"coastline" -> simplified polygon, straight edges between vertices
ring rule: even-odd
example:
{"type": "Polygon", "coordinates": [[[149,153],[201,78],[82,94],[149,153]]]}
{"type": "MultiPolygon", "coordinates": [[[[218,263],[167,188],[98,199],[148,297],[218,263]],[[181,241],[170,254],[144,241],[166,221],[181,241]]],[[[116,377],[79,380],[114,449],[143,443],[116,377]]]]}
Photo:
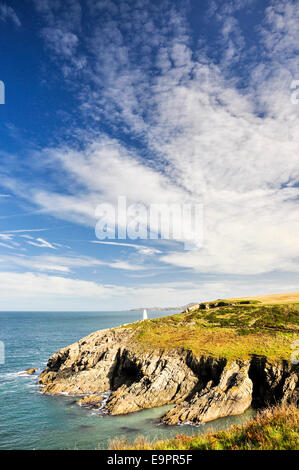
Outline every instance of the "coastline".
{"type": "Polygon", "coordinates": [[[188,422],[202,423],[229,416],[241,414],[252,405],[259,408],[272,403],[298,403],[298,366],[291,363],[287,355],[291,346],[291,339],[297,338],[298,306],[279,307],[247,301],[217,301],[199,305],[176,315],[138,322],[123,327],[98,331],[59,351],[50,358],[46,369],[40,376],[40,383],[44,388],[44,393],[51,395],[66,392],[76,395],[92,395],[113,390],[103,409],[111,415],[121,415],[159,406],[174,404],[175,406],[161,418],[163,424],[171,425],[188,422]],[[223,354],[212,355],[200,350],[201,344],[207,345],[207,341],[215,342],[220,326],[223,354]],[[186,345],[179,343],[176,347],[164,345],[166,332],[176,342],[186,329],[193,340],[193,349],[189,347],[191,338],[185,339],[186,345]],[[238,335],[238,355],[231,355],[232,344],[226,345],[226,336],[231,339],[232,332],[238,335]],[[259,345],[270,355],[256,354],[253,338],[257,338],[259,345]],[[288,320],[284,332],[280,317],[288,313],[288,320]],[[271,315],[275,312],[278,319],[275,332],[271,315]],[[241,317],[248,330],[245,335],[241,329],[241,317]],[[234,318],[238,318],[237,326],[234,318]]]}

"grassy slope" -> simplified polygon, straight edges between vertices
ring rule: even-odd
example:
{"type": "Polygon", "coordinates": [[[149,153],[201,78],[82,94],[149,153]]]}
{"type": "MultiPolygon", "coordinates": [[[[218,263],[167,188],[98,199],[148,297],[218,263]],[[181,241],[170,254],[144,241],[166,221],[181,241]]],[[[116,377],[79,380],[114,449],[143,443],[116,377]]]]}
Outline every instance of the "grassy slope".
{"type": "Polygon", "coordinates": [[[160,450],[260,450],[299,450],[299,410],[294,406],[284,407],[278,406],[261,411],[253,420],[242,426],[234,426],[228,431],[222,431],[212,434],[193,436],[191,437],[182,435],[170,440],[159,441],[155,443],[150,443],[143,437],[138,438],[133,445],[128,444],[125,440],[118,439],[111,442],[110,449],[124,449],[147,450],[151,449],[160,450]]]}
{"type": "Polygon", "coordinates": [[[228,305],[207,310],[198,309],[192,312],[186,312],[156,319],[140,322],[130,325],[137,330],[133,341],[140,348],[145,350],[155,348],[169,349],[180,348],[191,350],[196,354],[226,357],[227,359],[248,358],[254,354],[267,356],[269,360],[282,359],[289,360],[292,352],[291,345],[292,341],[299,338],[299,303],[280,303],[268,304],[252,299],[250,304],[228,305]]]}
{"type": "Polygon", "coordinates": [[[242,298],[228,299],[232,301],[235,300],[256,300],[262,303],[271,304],[281,304],[288,303],[286,304],[295,303],[299,303],[299,292],[293,292],[289,293],[273,294],[267,295],[263,295],[247,297],[242,298]]]}

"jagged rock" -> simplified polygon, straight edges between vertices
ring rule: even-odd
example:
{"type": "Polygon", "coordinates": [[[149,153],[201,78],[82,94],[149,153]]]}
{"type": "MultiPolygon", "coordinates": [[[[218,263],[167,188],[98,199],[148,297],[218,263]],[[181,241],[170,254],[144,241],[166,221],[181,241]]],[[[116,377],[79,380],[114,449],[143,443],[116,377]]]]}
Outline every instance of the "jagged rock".
{"type": "Polygon", "coordinates": [[[67,347],[60,350],[49,359],[46,370],[39,377],[44,393],[51,394],[67,393],[74,395],[97,395],[107,391],[112,391],[105,406],[106,410],[113,415],[122,414],[167,404],[177,404],[163,419],[167,424],[187,421],[202,422],[225,416],[241,413],[250,406],[252,399],[260,406],[268,403],[298,401],[298,367],[287,361],[270,362],[264,357],[254,357],[250,360],[233,362],[228,364],[226,359],[201,356],[196,356],[191,352],[174,348],[170,351],[155,349],[142,351],[132,339],[135,333],[134,327],[103,330],[94,333],[67,347]]]}
{"type": "Polygon", "coordinates": [[[102,396],[98,395],[89,395],[91,396],[86,396],[77,401],[78,404],[82,406],[84,406],[98,408],[102,406],[103,398],[102,396]]]}
{"type": "Polygon", "coordinates": [[[200,305],[198,304],[195,304],[188,306],[185,311],[188,312],[192,312],[199,309],[200,305]]]}
{"type": "Polygon", "coordinates": [[[150,353],[141,357],[140,380],[134,382],[130,385],[125,384],[118,388],[112,395],[107,405],[107,409],[112,415],[121,414],[171,403],[176,403],[185,399],[188,397],[198,382],[198,378],[186,364],[186,353],[180,353],[182,354],[172,353],[150,353]]]}
{"type": "Polygon", "coordinates": [[[109,390],[113,388],[115,376],[118,372],[119,366],[119,358],[123,349],[124,349],[132,334],[132,329],[126,328],[127,329],[105,330],[101,330],[92,334],[69,346],[60,350],[49,359],[46,370],[40,375],[40,384],[43,385],[43,392],[49,394],[67,393],[72,395],[95,394],[109,390]]]}
{"type": "Polygon", "coordinates": [[[37,368],[29,368],[31,369],[27,369],[25,372],[27,373],[25,374],[32,375],[39,369],[37,368]]]}
{"type": "Polygon", "coordinates": [[[281,402],[289,403],[292,402],[298,403],[299,385],[298,381],[299,373],[299,367],[288,361],[283,360],[274,362],[270,362],[264,357],[252,357],[249,374],[253,381],[253,400],[257,406],[262,406],[274,404],[281,402]]]}
{"type": "Polygon", "coordinates": [[[249,360],[247,363],[235,362],[225,367],[221,375],[219,383],[215,386],[211,380],[204,389],[196,393],[189,402],[178,405],[168,412],[162,419],[164,423],[170,425],[185,422],[201,423],[206,422],[230,415],[235,415],[243,413],[251,404],[252,398],[252,381],[248,376],[249,364],[249,360]]]}
{"type": "Polygon", "coordinates": [[[283,386],[282,397],[282,403],[290,404],[293,403],[297,406],[299,405],[299,385],[298,374],[292,372],[286,379],[283,386]]]}

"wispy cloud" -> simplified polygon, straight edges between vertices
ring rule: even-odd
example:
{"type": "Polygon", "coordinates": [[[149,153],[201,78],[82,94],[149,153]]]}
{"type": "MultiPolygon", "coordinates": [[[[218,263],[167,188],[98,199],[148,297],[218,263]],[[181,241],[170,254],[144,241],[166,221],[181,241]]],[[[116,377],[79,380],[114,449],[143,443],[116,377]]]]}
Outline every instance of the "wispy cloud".
{"type": "Polygon", "coordinates": [[[14,246],[10,245],[6,243],[0,242],[0,246],[10,249],[14,249],[14,246]]]}
{"type": "MultiPolygon", "coordinates": [[[[116,259],[112,261],[108,261],[94,257],[84,256],[66,256],[58,255],[54,256],[50,255],[2,255],[1,258],[2,265],[10,266],[17,266],[27,268],[36,271],[69,273],[80,268],[93,268],[103,266],[117,270],[132,271],[140,271],[144,269],[143,264],[133,264],[126,260],[122,260],[116,259]]],[[[8,247],[8,245],[4,244],[2,245],[8,247]]]]}
{"type": "Polygon", "coordinates": [[[10,242],[10,245],[1,243],[3,244],[1,246],[9,248],[13,248],[18,249],[23,251],[26,250],[21,242],[25,242],[35,247],[44,248],[56,249],[63,246],[55,242],[51,243],[40,237],[36,238],[32,235],[28,235],[28,232],[33,234],[37,232],[46,231],[49,229],[16,229],[12,230],[3,231],[0,235],[0,240],[2,240],[10,242]]]}
{"type": "Polygon", "coordinates": [[[8,233],[0,233],[0,239],[5,240],[11,240],[13,237],[13,235],[8,233]]]}
{"type": "MultiPolygon", "coordinates": [[[[214,12],[219,31],[217,46],[213,51],[202,39],[197,47],[193,47],[185,14],[167,1],[158,6],[144,0],[136,8],[136,2],[88,2],[90,23],[89,35],[82,29],[80,4],[74,0],[68,3],[73,22],[67,17],[65,4],[58,2],[55,8],[45,1],[38,7],[52,36],[43,35],[56,60],[63,60],[62,74],[67,70],[68,77],[77,77],[80,62],[84,59],[79,98],[81,116],[88,115],[94,126],[80,150],[68,146],[44,150],[41,155],[56,168],[57,184],[64,188],[68,183],[68,192],[54,190],[44,184],[31,188],[25,184],[11,185],[7,179],[7,187],[27,198],[45,212],[64,219],[88,225],[95,225],[95,207],[102,202],[113,202],[118,195],[126,195],[129,202],[141,202],[147,205],[157,202],[203,201],[205,209],[205,237],[203,247],[191,253],[174,252],[161,256],[160,261],[174,266],[190,268],[199,273],[254,274],[276,271],[297,272],[299,253],[298,231],[299,227],[298,107],[292,105],[290,98],[290,81],[299,72],[297,56],[299,37],[299,6],[297,2],[271,1],[264,7],[263,18],[254,34],[254,44],[250,44],[237,14],[244,2],[211,2],[209,13],[214,12]],[[110,129],[107,134],[94,131],[100,120],[110,129]],[[72,40],[64,42],[53,30],[60,30],[72,40]],[[84,58],[76,47],[83,44],[84,58]],[[119,23],[113,20],[116,11],[119,16],[119,23]]],[[[252,14],[255,2],[248,1],[249,11],[241,14],[252,14]]]]}
{"type": "Polygon", "coordinates": [[[0,21],[4,22],[11,21],[15,26],[19,27],[21,26],[21,22],[19,18],[13,8],[4,3],[0,3],[0,21]]]}
{"type": "MultiPolygon", "coordinates": [[[[0,291],[2,308],[8,310],[32,309],[32,301],[39,310],[86,310],[86,305],[92,310],[102,310],[108,308],[121,310],[125,308],[171,306],[180,306],[192,302],[199,302],[205,300],[215,300],[215,291],[221,297],[231,297],[237,292],[244,296],[249,294],[248,280],[234,279],[225,282],[216,280],[197,282],[171,282],[147,284],[131,287],[127,287],[114,284],[108,284],[71,278],[59,275],[53,275],[29,272],[19,273],[3,270],[0,274],[0,291]],[[160,305],[155,305],[157,301],[160,305]]],[[[298,276],[291,281],[287,278],[284,282],[271,280],[271,284],[266,282],[262,283],[260,279],[254,280],[250,288],[254,290],[255,294],[263,294],[266,288],[268,293],[285,292],[286,281],[290,290],[298,290],[298,276]]]]}
{"type": "Polygon", "coordinates": [[[57,249],[53,244],[41,238],[38,238],[34,241],[27,241],[27,243],[32,245],[35,246],[43,248],[57,249]]]}
{"type": "Polygon", "coordinates": [[[14,234],[29,232],[35,232],[46,231],[49,229],[43,228],[39,229],[23,229],[9,230],[3,231],[3,233],[14,234]]]}
{"type": "Polygon", "coordinates": [[[105,245],[116,246],[118,247],[121,246],[132,248],[133,248],[142,254],[147,255],[149,255],[161,253],[161,250],[159,250],[155,248],[149,246],[139,245],[131,243],[104,241],[94,240],[90,242],[92,243],[105,245]]]}

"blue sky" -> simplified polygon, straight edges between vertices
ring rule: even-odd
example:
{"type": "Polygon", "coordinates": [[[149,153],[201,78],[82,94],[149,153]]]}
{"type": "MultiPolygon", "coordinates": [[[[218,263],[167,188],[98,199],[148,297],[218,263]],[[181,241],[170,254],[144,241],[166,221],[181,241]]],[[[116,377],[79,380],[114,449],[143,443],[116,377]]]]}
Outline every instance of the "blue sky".
{"type": "Polygon", "coordinates": [[[298,79],[299,5],[296,1],[235,0],[231,1],[67,0],[0,1],[0,78],[5,84],[5,104],[0,106],[0,275],[1,310],[85,310],[122,309],[147,306],[170,306],[217,298],[298,290],[299,228],[298,205],[299,183],[299,106],[292,99],[291,81],[298,79]],[[204,241],[191,251],[184,250],[184,240],[115,240],[108,244],[95,243],[95,208],[102,203],[115,204],[118,196],[126,196],[129,204],[176,203],[199,200],[204,206],[204,241]]]}

